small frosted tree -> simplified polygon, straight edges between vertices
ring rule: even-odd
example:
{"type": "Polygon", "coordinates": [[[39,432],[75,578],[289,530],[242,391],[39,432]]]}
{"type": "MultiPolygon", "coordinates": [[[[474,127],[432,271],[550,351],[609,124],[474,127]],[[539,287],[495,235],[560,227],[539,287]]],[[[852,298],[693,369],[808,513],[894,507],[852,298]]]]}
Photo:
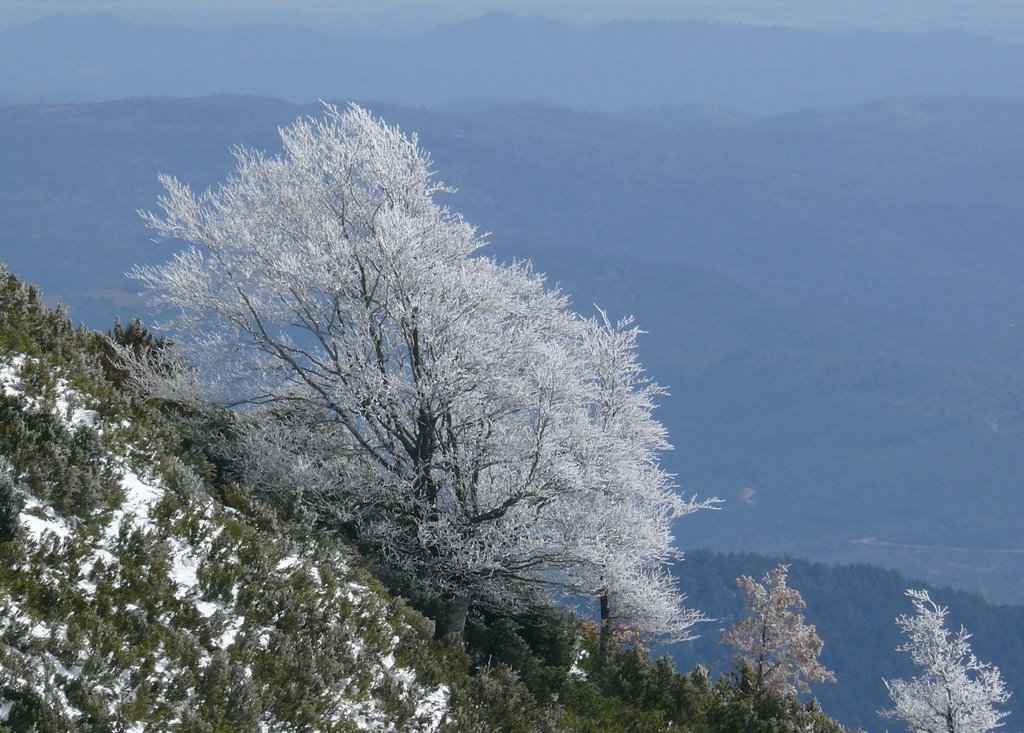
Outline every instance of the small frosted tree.
{"type": "Polygon", "coordinates": [[[192,246],[165,265],[136,271],[171,318],[166,324],[203,379],[162,363],[169,355],[133,356],[137,385],[193,404],[205,398],[236,409],[239,439],[235,460],[253,482],[268,491],[289,490],[324,520],[348,530],[408,592],[442,603],[438,628],[458,631],[471,604],[508,612],[526,609],[555,590],[617,598],[622,614],[646,629],[679,638],[693,624],[662,565],[672,554],[672,522],[710,503],[684,499],[657,462],[668,445],[663,428],[651,414],[660,389],[642,379],[636,355],[636,330],[629,324],[582,318],[526,264],[503,265],[477,253],[484,242],[460,216],[439,205],[434,197],[449,190],[433,177],[429,156],[411,139],[354,105],[343,113],[328,105],[324,119],[301,120],[281,132],[283,154],[273,157],[240,148],[235,173],[215,190],[197,195],[174,179],[164,177],[163,215],[144,216],[162,238],[186,240],[192,246]]]}
{"type": "Polygon", "coordinates": [[[914,664],[922,669],[922,674],[910,680],[884,680],[894,707],[880,712],[885,717],[902,719],[914,733],[984,733],[1001,726],[1007,712],[997,710],[995,706],[1006,702],[1010,697],[998,669],[993,665],[979,661],[972,652],[968,641],[971,635],[962,627],[953,635],[946,627],[947,608],[934,604],[926,590],[907,590],[906,594],[912,601],[914,612],[913,616],[901,615],[896,622],[909,639],[897,649],[909,653],[914,664]]]}
{"type": "Polygon", "coordinates": [[[794,698],[798,692],[810,692],[809,682],[835,681],[834,675],[817,660],[824,645],[813,625],[806,624],[801,612],[806,606],[798,590],[787,587],[788,565],[779,564],[758,581],[749,576],[740,576],[736,582],[744,591],[744,602],[748,614],[731,629],[722,635],[721,641],[739,649],[751,673],[751,693],[757,695],[765,692],[794,698]]]}

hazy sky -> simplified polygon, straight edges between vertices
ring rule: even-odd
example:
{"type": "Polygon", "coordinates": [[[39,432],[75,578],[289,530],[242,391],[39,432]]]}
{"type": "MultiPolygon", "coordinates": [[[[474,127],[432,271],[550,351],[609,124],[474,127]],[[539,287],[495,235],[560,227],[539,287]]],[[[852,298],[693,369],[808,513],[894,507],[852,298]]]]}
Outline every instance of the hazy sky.
{"type": "Polygon", "coordinates": [[[720,20],[831,28],[866,27],[880,29],[923,30],[958,29],[987,33],[1024,41],[1024,2],[1017,0],[656,0],[629,2],[625,0],[379,0],[270,0],[0,0],[0,26],[10,26],[52,13],[108,13],[139,21],[197,24],[251,22],[287,22],[353,32],[371,30],[402,33],[491,11],[508,11],[588,22],[621,17],[720,20]]]}

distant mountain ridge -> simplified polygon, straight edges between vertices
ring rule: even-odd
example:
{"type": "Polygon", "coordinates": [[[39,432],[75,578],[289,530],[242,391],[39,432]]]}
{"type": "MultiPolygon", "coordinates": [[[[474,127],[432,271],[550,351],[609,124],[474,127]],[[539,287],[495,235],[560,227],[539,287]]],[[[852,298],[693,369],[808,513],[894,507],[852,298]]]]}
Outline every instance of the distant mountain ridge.
{"type": "MultiPolygon", "coordinates": [[[[954,100],[905,100],[837,114],[829,121],[752,120],[743,124],[681,128],[541,105],[479,105],[470,112],[448,113],[373,103],[373,111],[419,135],[443,179],[460,190],[445,201],[491,235],[488,252],[500,258],[528,257],[566,290],[581,313],[597,302],[615,317],[633,313],[646,331],[640,350],[649,375],[672,390],[659,412],[677,448],[666,461],[687,492],[726,497],[726,510],[690,518],[680,526],[682,544],[888,565],[914,577],[982,592],[991,600],[1024,600],[1024,573],[1017,520],[1024,510],[1024,367],[1021,229],[1024,158],[1011,119],[1024,120],[1024,105],[977,102],[975,117],[952,125],[952,111],[970,107],[954,100]],[[1004,138],[987,133],[996,107],[1004,108],[1004,138]],[[936,120],[920,129],[905,130],[906,115],[936,120]],[[891,124],[891,106],[904,109],[891,124]]],[[[217,97],[191,100],[143,99],[86,105],[19,106],[0,109],[0,134],[7,155],[0,176],[0,261],[72,305],[72,316],[105,330],[114,316],[147,311],[122,273],[135,264],[167,258],[173,246],[155,247],[135,212],[156,206],[157,172],[171,172],[200,190],[225,176],[234,143],[275,151],[277,126],[319,109],[254,98],[217,97]]]]}
{"type": "Polygon", "coordinates": [[[1024,47],[966,33],[828,32],[748,25],[674,21],[614,21],[585,26],[547,19],[493,14],[400,37],[340,37],[297,26],[261,25],[215,28],[138,25],[107,16],[57,16],[0,32],[0,98],[34,101],[91,101],[143,95],[194,96],[225,92],[274,96],[301,103],[323,98],[373,99],[406,105],[438,106],[499,93],[505,101],[534,101],[608,111],[664,105],[707,104],[757,114],[778,114],[808,107],[832,110],[887,96],[948,95],[999,96],[1024,100],[1024,47]]]}

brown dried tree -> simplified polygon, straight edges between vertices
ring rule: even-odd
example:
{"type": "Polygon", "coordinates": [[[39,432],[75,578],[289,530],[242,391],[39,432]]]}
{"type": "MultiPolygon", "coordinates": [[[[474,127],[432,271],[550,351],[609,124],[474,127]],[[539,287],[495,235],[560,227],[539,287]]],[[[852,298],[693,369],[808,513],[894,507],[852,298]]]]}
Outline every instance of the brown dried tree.
{"type": "Polygon", "coordinates": [[[732,630],[722,634],[721,641],[740,650],[742,658],[750,667],[750,691],[753,696],[766,692],[794,698],[798,692],[809,692],[809,682],[835,681],[834,675],[817,660],[824,644],[813,626],[805,622],[801,612],[806,605],[799,592],[786,585],[788,566],[779,564],[758,581],[748,576],[738,577],[737,584],[744,589],[744,601],[748,614],[736,624],[732,630]]]}

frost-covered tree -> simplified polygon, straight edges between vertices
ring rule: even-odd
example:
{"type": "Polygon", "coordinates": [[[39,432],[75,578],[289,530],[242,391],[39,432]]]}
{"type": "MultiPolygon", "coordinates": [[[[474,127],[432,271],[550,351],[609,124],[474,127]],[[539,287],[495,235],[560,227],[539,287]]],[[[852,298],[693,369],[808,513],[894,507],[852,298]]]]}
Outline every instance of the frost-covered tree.
{"type": "Polygon", "coordinates": [[[934,604],[926,590],[906,590],[914,608],[913,616],[902,615],[895,620],[908,639],[897,649],[909,653],[914,664],[922,669],[922,674],[910,680],[884,680],[894,707],[880,712],[885,717],[902,719],[914,733],[984,733],[1001,726],[1007,712],[997,710],[995,706],[1006,702],[1010,697],[998,669],[993,665],[979,661],[972,652],[968,641],[971,635],[962,627],[952,636],[946,626],[947,608],[934,604]]]}
{"type": "Polygon", "coordinates": [[[809,682],[835,681],[834,675],[817,660],[824,645],[814,626],[806,623],[801,612],[806,606],[799,591],[787,586],[788,565],[779,564],[758,581],[749,576],[738,577],[737,583],[744,591],[744,601],[747,613],[732,629],[722,635],[722,642],[738,648],[751,671],[752,694],[766,692],[794,698],[798,692],[809,692],[809,682]]]}
{"type": "Polygon", "coordinates": [[[288,490],[325,520],[347,529],[410,591],[443,602],[442,627],[459,628],[471,603],[507,611],[528,607],[550,591],[583,592],[614,600],[615,608],[647,629],[682,637],[696,618],[684,610],[662,563],[672,554],[671,523],[710,503],[683,499],[657,462],[669,443],[652,411],[659,388],[643,379],[636,357],[636,330],[628,324],[582,318],[526,264],[503,265],[478,253],[484,242],[467,222],[434,200],[448,189],[434,177],[429,156],[411,139],[354,105],[344,112],[328,106],[324,118],[301,120],[281,132],[283,153],[274,157],[239,148],[235,173],[216,189],[198,195],[175,179],[164,177],[163,215],[144,215],[159,236],[192,243],[165,265],[136,271],[169,319],[165,325],[198,367],[199,381],[158,354],[135,359],[136,370],[150,360],[141,381],[177,400],[194,400],[198,384],[205,397],[236,408],[244,455],[236,456],[252,480],[269,490],[288,490]]]}
{"type": "Polygon", "coordinates": [[[641,629],[672,639],[687,639],[693,626],[705,618],[698,612],[680,607],[673,579],[666,572],[664,563],[672,557],[671,522],[697,509],[712,507],[715,503],[686,501],[673,491],[673,478],[659,466],[659,455],[670,448],[664,427],[652,417],[656,400],[665,390],[645,377],[637,356],[637,339],[641,332],[628,318],[613,325],[602,310],[599,319],[589,322],[584,345],[593,369],[592,418],[594,436],[580,446],[584,451],[579,462],[588,473],[585,483],[590,489],[594,510],[583,515],[585,531],[597,544],[587,553],[598,560],[598,588],[583,586],[586,591],[596,592],[600,600],[600,658],[602,665],[607,661],[615,629],[625,632],[641,629]]]}

